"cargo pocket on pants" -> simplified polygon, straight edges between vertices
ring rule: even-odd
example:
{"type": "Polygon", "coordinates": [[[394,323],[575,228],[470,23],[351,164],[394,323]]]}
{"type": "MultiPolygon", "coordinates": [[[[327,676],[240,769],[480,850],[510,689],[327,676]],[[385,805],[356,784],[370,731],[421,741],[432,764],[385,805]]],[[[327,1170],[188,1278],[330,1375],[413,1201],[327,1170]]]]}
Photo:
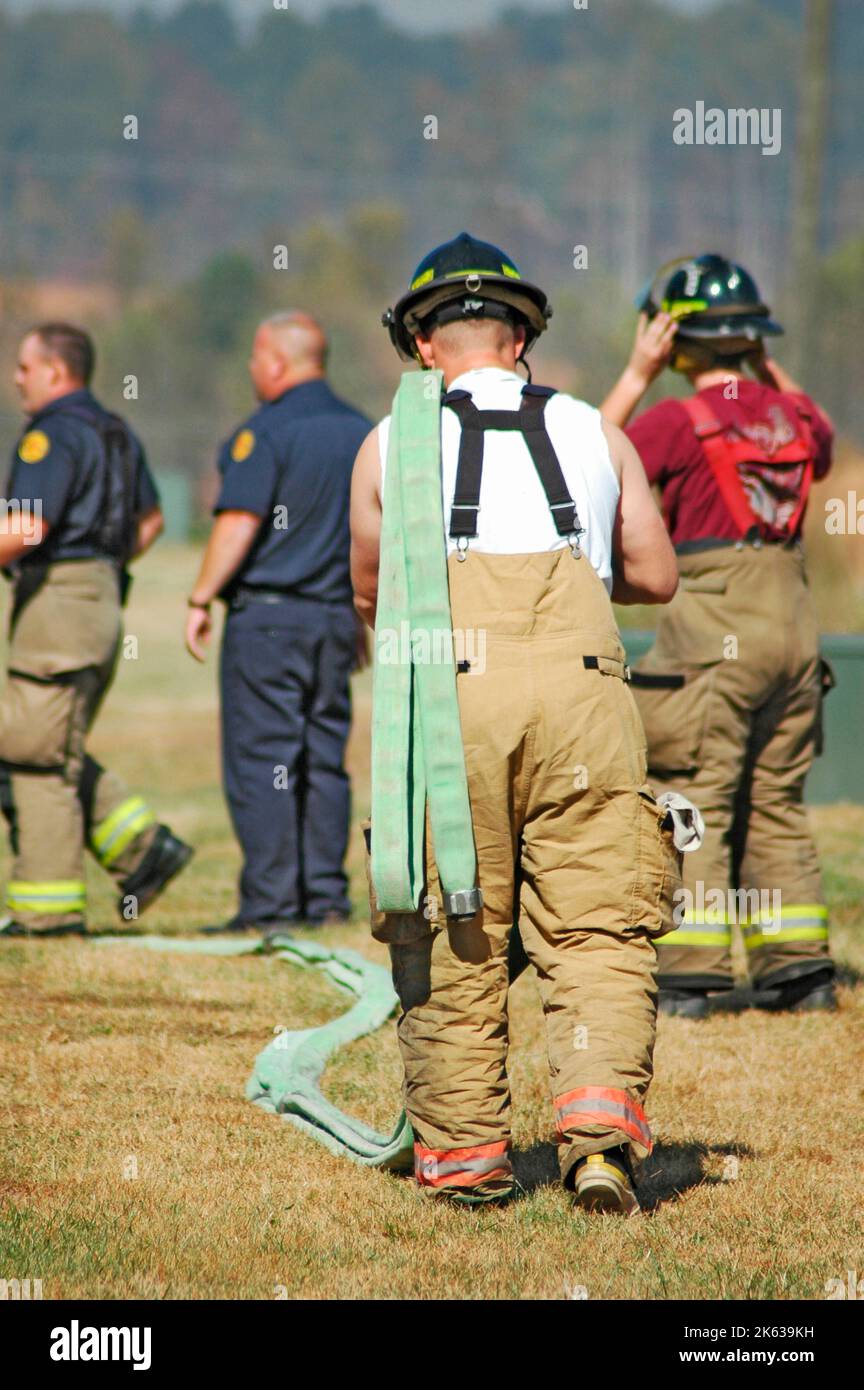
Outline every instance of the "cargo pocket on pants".
{"type": "Polygon", "coordinates": [[[635,885],[633,923],[655,938],[666,935],[679,925],[674,916],[682,881],[681,877],[682,853],[675,847],[672,818],[664,807],[660,806],[650,791],[640,789],[637,852],[637,880],[635,885]]]}
{"type": "Polygon", "coordinates": [[[422,895],[420,905],[416,911],[400,913],[392,912],[384,913],[378,907],[371,872],[371,842],[372,826],[370,818],[360,823],[364,839],[365,863],[370,911],[371,935],[378,941],[392,946],[415,944],[433,932],[435,924],[434,916],[426,894],[422,895]]]}
{"type": "Polygon", "coordinates": [[[634,670],[631,675],[631,684],[646,735],[649,773],[667,778],[673,775],[691,775],[698,769],[707,725],[717,668],[712,666],[666,673],[634,670]]]}
{"type": "Polygon", "coordinates": [[[65,769],[76,709],[76,690],[69,681],[48,681],[11,673],[4,691],[0,723],[0,759],[19,768],[61,772],[65,769]]]}

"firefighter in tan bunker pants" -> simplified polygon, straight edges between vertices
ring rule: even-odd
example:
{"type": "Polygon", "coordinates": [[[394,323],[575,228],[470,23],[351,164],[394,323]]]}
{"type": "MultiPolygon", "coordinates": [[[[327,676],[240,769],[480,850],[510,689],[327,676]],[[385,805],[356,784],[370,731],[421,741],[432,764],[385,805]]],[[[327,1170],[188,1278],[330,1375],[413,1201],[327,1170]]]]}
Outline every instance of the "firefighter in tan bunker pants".
{"type": "MultiPolygon", "coordinates": [[[[463,1203],[503,1200],[513,1194],[507,1054],[508,950],[516,930],[537,976],[546,1019],[551,1087],[563,1182],[581,1205],[628,1213],[638,1210],[631,1164],[649,1154],[652,1140],[643,1104],[651,1076],[656,1014],[656,936],[669,929],[678,863],[667,816],[647,785],[643,734],[626,679],[625,659],[610,602],[668,602],[676,588],[675,558],[634,449],[595,410],[570,396],[524,385],[515,368],[547,324],[548,302],[501,251],[464,233],[424,258],[408,293],[385,318],[400,356],[443,371],[442,486],[453,629],[481,634],[486,646],[477,668],[456,678],[483,908],[465,921],[426,913],[373,915],[374,935],[388,943],[403,1012],[398,1025],[408,1115],[415,1134],[415,1175],[420,1186],[463,1203]]],[[[352,570],[357,610],[374,627],[389,419],[366,439],[356,461],[352,494],[352,570]]],[[[440,901],[439,882],[426,834],[427,901],[440,901]]]]}
{"type": "Polygon", "coordinates": [[[656,644],[633,673],[634,692],[645,726],[652,786],[678,789],[697,804],[706,824],[703,848],[685,857],[683,891],[675,914],[681,926],[659,949],[660,1010],[698,1018],[710,1012],[712,995],[732,989],[731,933],[740,925],[757,1004],[770,1009],[814,1010],[835,1008],[834,975],[818,859],[803,803],[804,783],[820,738],[822,700],[832,678],[820,656],[817,624],[803,562],[801,535],[810,483],[829,472],[833,431],[825,414],[764,351],[764,337],[781,332],[746,269],[712,253],[664,266],[639,304],[643,312],[631,361],[602,408],[606,417],[623,428],[651,382],[667,364],[686,376],[695,393],[685,400],[667,399],[640,415],[628,430],[652,483],[659,485],[680,568],[681,583],[674,602],[660,616],[656,644]]]}
{"type": "Polygon", "coordinates": [[[13,863],[7,887],[7,916],[0,927],[3,936],[84,934],[86,926],[85,846],[115,881],[121,918],[135,919],[191,857],[192,850],[157,821],[147,804],[85,752],[85,738],[114,674],[122,636],[121,609],[126,563],[149,547],[162,530],[162,514],[141,446],[122,421],[105,410],[88,389],[95,355],[88,335],[72,325],[48,322],[27,333],[19,349],[15,380],[28,419],[14,450],[7,490],[7,514],[0,541],[0,562],[12,583],[7,682],[0,701],[0,802],[9,826],[13,863]]]}

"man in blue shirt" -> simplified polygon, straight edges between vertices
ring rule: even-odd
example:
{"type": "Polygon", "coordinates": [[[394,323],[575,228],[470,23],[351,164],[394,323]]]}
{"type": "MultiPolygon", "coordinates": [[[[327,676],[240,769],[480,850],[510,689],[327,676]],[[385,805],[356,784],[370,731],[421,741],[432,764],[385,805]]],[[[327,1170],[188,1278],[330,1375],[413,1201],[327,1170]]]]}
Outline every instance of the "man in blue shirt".
{"type": "Polygon", "coordinates": [[[277,313],[260,325],[254,340],[249,372],[260,406],[227,440],[220,451],[221,490],[214,510],[216,520],[189,603],[186,643],[192,655],[201,661],[211,632],[210,605],[219,596],[227,606],[221,661],[223,778],[232,821],[244,855],[238,914],[220,930],[276,932],[290,922],[320,923],[345,920],[350,912],[344,864],[350,817],[350,788],[343,757],[350,725],[350,675],[361,649],[349,571],[349,498],[353,460],[371,422],[335,395],[325,379],[327,340],[318,322],[304,313],[277,313]]]}
{"type": "Polygon", "coordinates": [[[65,323],[48,323],[29,331],[20,347],[14,380],[28,419],[13,452],[0,537],[0,564],[13,584],[7,683],[0,702],[0,803],[9,825],[14,862],[7,891],[8,918],[1,924],[4,935],[83,933],[86,899],[83,862],[85,845],[116,881],[122,918],[133,920],[190,858],[192,850],[156,820],[146,803],[84,752],[84,739],[113,678],[122,635],[121,608],[128,581],[125,567],[156,540],[163,525],[158,495],[139,441],[120,418],[105,410],[89,390],[95,351],[86,332],[65,323]]]}

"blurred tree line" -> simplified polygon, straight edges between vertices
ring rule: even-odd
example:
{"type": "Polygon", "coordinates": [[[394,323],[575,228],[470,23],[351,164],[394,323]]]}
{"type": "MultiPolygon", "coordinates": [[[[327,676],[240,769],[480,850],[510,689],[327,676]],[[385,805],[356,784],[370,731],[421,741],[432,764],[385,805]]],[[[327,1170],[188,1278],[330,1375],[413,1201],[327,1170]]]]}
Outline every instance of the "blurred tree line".
{"type": "MultiPolygon", "coordinates": [[[[527,16],[516,7],[481,35],[418,37],[392,28],[366,3],[331,12],[317,24],[271,9],[242,37],[219,0],[193,0],[169,16],[140,11],[127,24],[94,12],[39,13],[15,22],[0,13],[0,292],[5,319],[0,397],[7,433],[15,412],[5,373],[17,331],[70,283],[94,288],[78,313],[97,333],[101,355],[98,385],[109,402],[126,410],[150,441],[156,465],[201,474],[219,438],[251,405],[245,364],[253,326],[264,313],[297,304],[319,314],[330,331],[335,384],[373,416],[386,409],[401,367],[379,322],[423,252],[465,226],[506,246],[526,273],[547,287],[556,308],[551,330],[534,358],[536,375],[597,401],[622,365],[633,328],[632,295],[661,259],[700,249],[718,249],[750,263],[780,318],[795,305],[787,258],[800,36],[800,0],[736,0],[701,18],[684,19],[648,0],[610,0],[585,12],[527,16]],[[717,105],[781,107],[784,121],[782,155],[766,159],[758,149],[678,148],[671,139],[672,111],[699,101],[717,105]],[[122,382],[137,377],[138,399],[123,399],[122,382]],[[588,268],[574,269],[574,250],[587,246],[588,268]],[[137,139],[123,139],[126,117],[138,120],[137,139]],[[423,138],[430,114],[438,118],[437,140],[423,138]],[[274,269],[274,248],[285,245],[286,269],[274,269]]],[[[864,159],[858,136],[864,8],[858,0],[839,0],[820,274],[822,314],[806,377],[846,431],[864,438],[864,410],[853,353],[864,310],[864,245],[859,226],[864,159]]]]}

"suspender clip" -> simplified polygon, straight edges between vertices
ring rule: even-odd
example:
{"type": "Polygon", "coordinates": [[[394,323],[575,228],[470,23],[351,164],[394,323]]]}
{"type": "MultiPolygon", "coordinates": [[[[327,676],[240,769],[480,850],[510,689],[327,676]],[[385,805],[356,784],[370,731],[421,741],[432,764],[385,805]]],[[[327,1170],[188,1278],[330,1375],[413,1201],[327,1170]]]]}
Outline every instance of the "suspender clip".
{"type": "Polygon", "coordinates": [[[567,539],[574,559],[579,559],[582,555],[582,551],[579,542],[581,537],[585,532],[585,528],[579,528],[568,535],[567,539]]]}
{"type": "Polygon", "coordinates": [[[457,558],[460,562],[464,562],[467,558],[468,538],[464,536],[459,536],[456,541],[457,558]]]}

